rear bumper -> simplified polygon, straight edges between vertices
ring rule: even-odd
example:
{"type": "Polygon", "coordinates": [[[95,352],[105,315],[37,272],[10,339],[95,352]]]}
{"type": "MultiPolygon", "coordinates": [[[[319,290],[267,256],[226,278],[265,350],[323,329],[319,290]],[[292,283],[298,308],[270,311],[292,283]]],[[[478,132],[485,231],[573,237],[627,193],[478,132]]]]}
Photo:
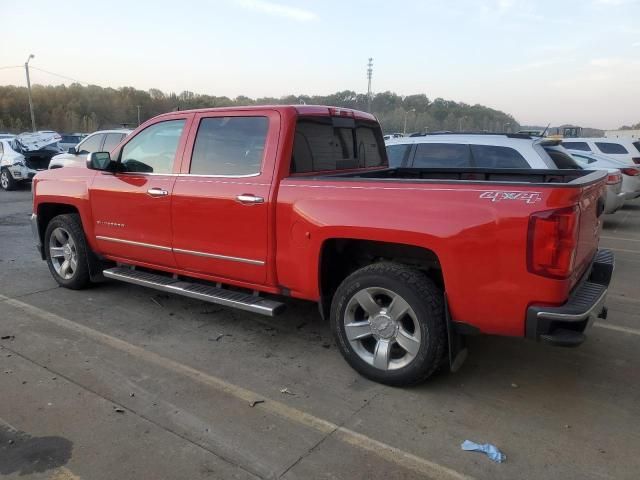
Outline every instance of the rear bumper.
{"type": "Polygon", "coordinates": [[[583,333],[596,317],[606,318],[605,300],[614,268],[614,254],[609,250],[599,250],[595,257],[591,268],[577,288],[572,292],[567,302],[561,306],[553,307],[532,305],[528,308],[526,320],[526,337],[537,340],[541,340],[561,346],[576,346],[583,342],[585,338],[583,333]]]}

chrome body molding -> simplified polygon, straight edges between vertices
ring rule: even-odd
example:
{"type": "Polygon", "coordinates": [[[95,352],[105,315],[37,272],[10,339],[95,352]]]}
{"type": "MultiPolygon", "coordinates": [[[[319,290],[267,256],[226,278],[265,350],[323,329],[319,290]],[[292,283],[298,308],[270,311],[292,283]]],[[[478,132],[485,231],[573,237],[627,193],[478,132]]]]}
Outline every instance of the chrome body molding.
{"type": "Polygon", "coordinates": [[[203,252],[175,248],[172,250],[176,253],[179,253],[209,258],[224,260],[233,261],[237,262],[250,264],[255,265],[263,265],[266,263],[264,261],[223,255],[203,252]]]}
{"type": "Polygon", "coordinates": [[[172,251],[171,247],[169,247],[158,245],[141,242],[134,241],[121,239],[117,238],[102,236],[96,236],[96,239],[100,240],[137,246],[155,249],[165,251],[172,251]]]}
{"type": "Polygon", "coordinates": [[[119,243],[165,251],[173,251],[174,253],[178,253],[214,259],[231,261],[261,266],[265,264],[265,262],[261,260],[250,259],[211,253],[175,248],[153,244],[122,239],[103,236],[96,236],[96,239],[110,242],[119,243]]]}

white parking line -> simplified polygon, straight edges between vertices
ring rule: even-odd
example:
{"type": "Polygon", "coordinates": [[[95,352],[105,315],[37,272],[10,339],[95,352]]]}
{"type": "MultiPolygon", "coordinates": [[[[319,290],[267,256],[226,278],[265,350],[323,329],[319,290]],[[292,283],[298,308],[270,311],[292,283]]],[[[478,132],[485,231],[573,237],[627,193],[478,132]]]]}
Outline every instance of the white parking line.
{"type": "Polygon", "coordinates": [[[640,242],[640,239],[622,238],[623,237],[617,238],[619,237],[603,236],[601,234],[600,239],[610,240],[625,241],[636,242],[640,242]]]}
{"type": "Polygon", "coordinates": [[[433,479],[446,479],[473,480],[473,478],[437,463],[412,454],[369,437],[292,407],[221,379],[117,338],[93,329],[21,301],[0,295],[1,301],[28,314],[85,336],[93,340],[177,373],[248,403],[258,398],[263,398],[268,401],[255,406],[289,421],[311,428],[325,435],[333,435],[344,442],[376,455],[385,460],[433,479]]]}
{"type": "Polygon", "coordinates": [[[640,330],[627,327],[625,327],[609,324],[605,324],[597,322],[594,326],[601,328],[629,334],[640,336],[640,330]]]}
{"type": "Polygon", "coordinates": [[[632,253],[639,254],[640,252],[640,250],[621,249],[608,247],[605,249],[610,250],[611,250],[615,252],[632,253]]]}

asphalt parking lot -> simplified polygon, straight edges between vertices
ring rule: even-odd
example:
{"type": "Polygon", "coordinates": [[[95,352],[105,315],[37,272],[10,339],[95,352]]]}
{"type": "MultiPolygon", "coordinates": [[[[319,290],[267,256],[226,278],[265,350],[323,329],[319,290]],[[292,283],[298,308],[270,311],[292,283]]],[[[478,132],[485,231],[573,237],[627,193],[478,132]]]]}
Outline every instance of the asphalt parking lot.
{"type": "Polygon", "coordinates": [[[476,478],[480,479],[549,478],[576,479],[637,479],[640,466],[638,420],[640,416],[640,200],[607,218],[601,244],[615,251],[617,263],[609,299],[609,318],[594,325],[585,344],[577,349],[559,349],[518,339],[483,337],[469,338],[470,357],[458,374],[445,373],[414,389],[397,389],[375,384],[360,377],[344,363],[314,305],[291,301],[285,315],[271,319],[111,281],[82,292],[59,289],[33,247],[28,217],[32,207],[30,191],[0,192],[0,412],[0,475],[8,478],[87,479],[234,478],[335,479],[476,478]],[[460,445],[465,439],[496,444],[507,456],[507,463],[495,464],[481,454],[461,451],[460,445]]]}

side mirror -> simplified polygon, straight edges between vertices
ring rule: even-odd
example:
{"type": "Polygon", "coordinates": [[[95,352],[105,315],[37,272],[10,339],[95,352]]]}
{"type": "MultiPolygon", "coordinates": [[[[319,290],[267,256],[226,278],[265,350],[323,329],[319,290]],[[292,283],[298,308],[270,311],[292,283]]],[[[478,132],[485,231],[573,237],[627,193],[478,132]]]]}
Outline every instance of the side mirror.
{"type": "Polygon", "coordinates": [[[86,165],[88,169],[103,171],[113,171],[113,163],[110,157],[110,152],[91,152],[87,157],[86,165]]]}
{"type": "Polygon", "coordinates": [[[66,153],[73,154],[77,154],[77,150],[75,146],[73,146],[68,148],[68,152],[66,153]]]}

